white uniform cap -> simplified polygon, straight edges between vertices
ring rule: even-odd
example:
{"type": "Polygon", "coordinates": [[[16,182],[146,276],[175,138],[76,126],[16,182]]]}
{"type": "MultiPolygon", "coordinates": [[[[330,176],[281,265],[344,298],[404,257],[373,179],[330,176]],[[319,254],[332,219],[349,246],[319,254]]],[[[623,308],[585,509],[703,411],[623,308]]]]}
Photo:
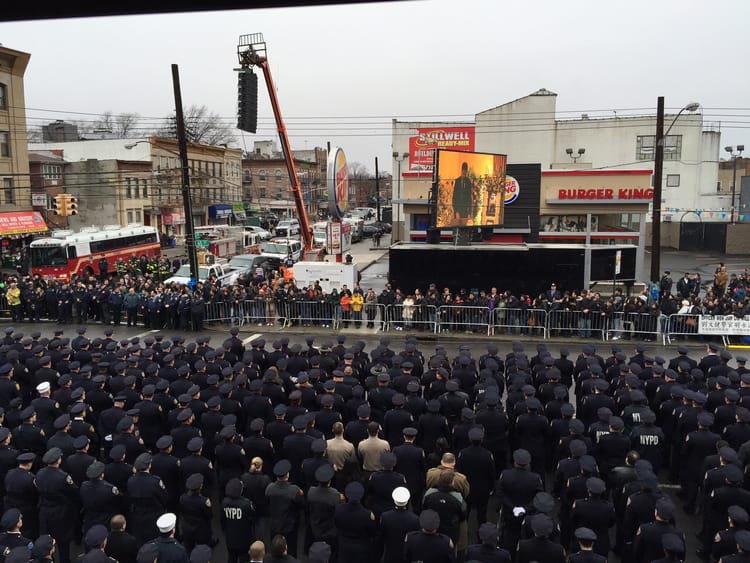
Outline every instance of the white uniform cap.
{"type": "Polygon", "coordinates": [[[161,533],[167,533],[174,529],[176,524],[177,516],[173,513],[165,513],[159,517],[156,523],[158,528],[161,533]]]}
{"type": "Polygon", "coordinates": [[[37,385],[36,389],[40,394],[46,392],[50,390],[50,383],[46,381],[45,381],[37,385]]]}
{"type": "Polygon", "coordinates": [[[406,506],[410,499],[410,491],[405,487],[398,487],[393,490],[392,495],[393,500],[396,506],[406,506]]]}

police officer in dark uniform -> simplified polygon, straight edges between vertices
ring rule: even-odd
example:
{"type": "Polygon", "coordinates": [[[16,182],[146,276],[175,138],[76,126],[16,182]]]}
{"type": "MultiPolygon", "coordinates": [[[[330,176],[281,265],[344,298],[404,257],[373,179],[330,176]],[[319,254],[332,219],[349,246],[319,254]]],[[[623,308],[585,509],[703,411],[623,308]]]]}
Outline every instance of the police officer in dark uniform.
{"type": "Polygon", "coordinates": [[[22,534],[21,529],[23,526],[23,516],[19,510],[15,508],[10,508],[4,512],[0,521],[0,527],[3,531],[0,535],[0,559],[4,562],[12,550],[17,547],[31,548],[33,542],[22,534]]]}
{"type": "Polygon", "coordinates": [[[472,508],[476,509],[478,526],[486,522],[488,501],[496,483],[495,470],[495,464],[492,454],[481,445],[486,434],[481,427],[476,427],[469,430],[468,435],[470,445],[458,452],[456,470],[464,474],[471,485],[470,491],[467,500],[467,515],[471,512],[472,508]]]}
{"type": "Polygon", "coordinates": [[[308,528],[305,543],[306,547],[317,541],[324,541],[330,545],[334,553],[336,553],[336,542],[337,532],[334,520],[334,513],[336,508],[343,500],[341,493],[330,485],[336,473],[330,463],[318,467],[314,474],[318,485],[310,487],[307,493],[307,512],[308,528]]]}
{"type": "Polygon", "coordinates": [[[658,500],[654,513],[655,518],[654,521],[640,526],[636,534],[633,544],[632,561],[635,563],[649,563],[658,558],[662,555],[661,540],[664,535],[672,533],[679,535],[684,543],[684,534],[673,525],[675,508],[673,503],[669,498],[665,497],[658,500]]]}
{"type": "Polygon", "coordinates": [[[272,537],[278,534],[282,535],[286,538],[290,554],[296,557],[297,547],[297,538],[299,523],[299,518],[305,506],[305,497],[302,489],[289,480],[292,465],[288,460],[282,459],[276,463],[273,470],[277,480],[267,486],[266,495],[269,503],[270,523],[270,529],[272,537]]]}
{"type": "Polygon", "coordinates": [[[38,505],[38,492],[35,481],[35,477],[31,470],[36,457],[33,452],[25,452],[17,456],[18,467],[9,470],[5,478],[5,490],[4,509],[17,508],[24,516],[24,522],[27,535],[34,537],[39,535],[38,505]]]}
{"type": "Polygon", "coordinates": [[[143,453],[138,456],[134,467],[136,471],[127,482],[127,496],[129,504],[129,509],[131,528],[136,539],[140,544],[156,538],[158,534],[156,521],[164,511],[167,500],[167,494],[164,484],[160,478],[150,473],[152,457],[150,453],[143,453]]]}
{"type": "Polygon", "coordinates": [[[220,520],[227,548],[227,563],[235,563],[246,555],[253,538],[257,537],[254,531],[255,510],[251,501],[243,496],[243,485],[241,479],[233,478],[228,481],[225,488],[225,494],[221,507],[220,520]]]}
{"type": "Polygon", "coordinates": [[[345,495],[347,502],[337,505],[335,509],[334,520],[338,534],[337,538],[339,561],[358,561],[369,562],[374,560],[373,553],[373,539],[377,532],[377,525],[374,514],[362,505],[361,501],[365,493],[365,488],[359,481],[353,481],[346,486],[345,495]]]}
{"type": "Polygon", "coordinates": [[[502,532],[501,543],[502,547],[512,553],[515,549],[520,533],[523,513],[519,513],[518,508],[530,507],[536,493],[544,489],[540,476],[530,470],[531,456],[527,450],[519,449],[513,452],[513,467],[502,472],[495,488],[495,494],[500,505],[500,528],[502,532]]]}
{"type": "Polygon", "coordinates": [[[72,541],[80,539],[80,502],[78,489],[70,476],[60,468],[63,454],[59,448],[52,448],[44,454],[43,463],[47,466],[40,469],[36,476],[36,483],[39,494],[39,509],[40,529],[41,533],[49,533],[57,540],[60,563],[70,563],[70,545],[72,541]]]}
{"type": "Polygon", "coordinates": [[[20,452],[31,452],[39,456],[44,454],[46,447],[46,436],[44,430],[36,424],[36,413],[33,406],[28,406],[20,413],[20,417],[23,422],[12,431],[12,441],[20,452]]]}
{"type": "Polygon", "coordinates": [[[95,525],[102,525],[109,527],[111,519],[114,515],[122,513],[126,508],[125,501],[121,492],[117,487],[104,479],[105,464],[99,461],[95,461],[86,469],[86,476],[88,480],[83,482],[79,488],[82,507],[82,529],[84,534],[95,525]]]}
{"type": "Polygon", "coordinates": [[[204,478],[200,473],[194,473],[189,476],[186,481],[187,492],[180,496],[180,514],[181,535],[184,546],[189,552],[198,544],[213,546],[216,542],[212,536],[212,525],[213,511],[210,499],[202,494],[204,478]]]}
{"type": "Polygon", "coordinates": [[[420,529],[418,516],[408,508],[411,496],[408,487],[398,487],[391,492],[394,508],[386,511],[381,516],[379,522],[380,535],[383,549],[384,561],[402,561],[405,537],[409,532],[416,531],[420,529]]]}
{"type": "Polygon", "coordinates": [[[423,510],[419,517],[420,529],[406,534],[403,554],[405,560],[411,562],[420,561],[440,563],[454,563],[456,559],[455,554],[455,547],[451,539],[437,531],[440,525],[439,515],[433,510],[423,510]]]}
{"type": "Polygon", "coordinates": [[[585,527],[579,527],[573,532],[578,545],[578,551],[570,555],[568,559],[568,563],[607,563],[607,558],[599,554],[594,551],[594,544],[597,539],[597,535],[592,529],[585,527]]]}

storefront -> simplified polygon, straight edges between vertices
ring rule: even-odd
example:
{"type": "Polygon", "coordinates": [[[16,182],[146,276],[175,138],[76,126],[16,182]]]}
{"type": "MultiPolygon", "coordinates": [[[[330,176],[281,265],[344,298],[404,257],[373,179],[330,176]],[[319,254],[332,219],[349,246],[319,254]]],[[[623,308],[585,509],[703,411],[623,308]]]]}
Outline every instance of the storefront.
{"type": "Polygon", "coordinates": [[[243,203],[236,203],[232,205],[232,212],[235,224],[241,226],[246,219],[246,215],[245,208],[243,203]]]}
{"type": "Polygon", "coordinates": [[[653,199],[653,190],[651,186],[652,170],[585,170],[550,170],[542,172],[540,207],[539,241],[545,243],[557,243],[597,245],[631,244],[636,247],[636,279],[646,279],[644,267],[645,237],[646,218],[653,199]]]}
{"type": "Polygon", "coordinates": [[[180,236],[184,234],[185,215],[183,211],[166,211],[162,213],[162,223],[164,226],[165,230],[163,234],[170,236],[180,236]]]}
{"type": "Polygon", "coordinates": [[[208,206],[208,217],[212,224],[229,224],[230,219],[233,217],[233,209],[232,205],[226,204],[215,204],[208,206]]]}
{"type": "Polygon", "coordinates": [[[0,251],[1,267],[6,268],[14,268],[15,260],[18,255],[24,260],[29,243],[36,235],[47,232],[48,228],[41,214],[35,211],[20,211],[0,213],[0,251]]]}

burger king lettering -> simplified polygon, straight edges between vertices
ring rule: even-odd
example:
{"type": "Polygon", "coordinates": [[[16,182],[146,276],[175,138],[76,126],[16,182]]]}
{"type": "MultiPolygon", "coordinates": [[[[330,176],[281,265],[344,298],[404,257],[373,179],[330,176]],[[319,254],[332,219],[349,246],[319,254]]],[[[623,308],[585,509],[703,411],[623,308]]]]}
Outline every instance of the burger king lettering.
{"type": "Polygon", "coordinates": [[[653,188],[621,188],[617,189],[609,188],[579,188],[577,189],[558,189],[558,200],[632,200],[653,199],[653,188]]]}

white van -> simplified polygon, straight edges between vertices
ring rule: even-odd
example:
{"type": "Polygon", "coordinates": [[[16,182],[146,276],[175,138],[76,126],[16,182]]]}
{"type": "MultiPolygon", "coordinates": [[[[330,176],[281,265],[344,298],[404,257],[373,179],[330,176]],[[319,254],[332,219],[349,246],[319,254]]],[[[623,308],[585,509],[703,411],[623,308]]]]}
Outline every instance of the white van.
{"type": "Polygon", "coordinates": [[[260,255],[277,258],[284,261],[290,253],[295,263],[301,259],[303,252],[302,244],[300,240],[283,238],[275,238],[268,241],[263,241],[260,246],[260,255]]]}
{"type": "Polygon", "coordinates": [[[325,248],[327,245],[327,235],[328,223],[324,221],[314,223],[312,228],[313,232],[313,248],[325,248]]]}

